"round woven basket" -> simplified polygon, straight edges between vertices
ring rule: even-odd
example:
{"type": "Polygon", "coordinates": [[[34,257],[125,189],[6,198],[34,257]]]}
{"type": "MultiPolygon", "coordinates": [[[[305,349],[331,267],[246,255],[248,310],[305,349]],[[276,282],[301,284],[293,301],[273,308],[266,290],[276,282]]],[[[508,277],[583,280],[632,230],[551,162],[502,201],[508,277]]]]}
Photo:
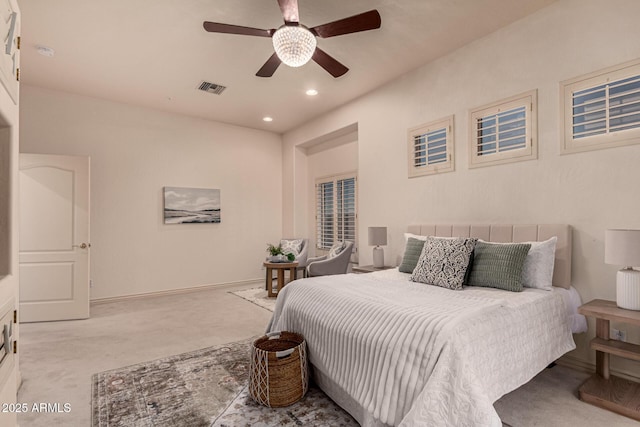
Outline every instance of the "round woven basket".
{"type": "Polygon", "coordinates": [[[290,405],[301,399],[306,393],[308,389],[308,379],[306,343],[302,335],[295,333],[282,331],[284,332],[272,332],[256,340],[251,349],[251,368],[249,384],[249,393],[256,402],[269,407],[282,407],[290,405]]]}

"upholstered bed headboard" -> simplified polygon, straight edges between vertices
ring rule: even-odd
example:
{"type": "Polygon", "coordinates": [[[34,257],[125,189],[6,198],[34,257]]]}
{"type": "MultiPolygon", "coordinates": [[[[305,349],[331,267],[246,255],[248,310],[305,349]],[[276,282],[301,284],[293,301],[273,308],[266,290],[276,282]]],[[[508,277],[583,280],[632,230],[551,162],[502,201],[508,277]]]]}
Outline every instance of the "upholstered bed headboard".
{"type": "Polygon", "coordinates": [[[569,288],[571,284],[572,233],[571,226],[566,224],[522,225],[507,224],[491,225],[427,224],[409,225],[407,232],[420,235],[428,235],[442,237],[473,237],[488,241],[505,243],[531,241],[543,241],[557,235],[553,281],[553,285],[558,287],[569,288]]]}

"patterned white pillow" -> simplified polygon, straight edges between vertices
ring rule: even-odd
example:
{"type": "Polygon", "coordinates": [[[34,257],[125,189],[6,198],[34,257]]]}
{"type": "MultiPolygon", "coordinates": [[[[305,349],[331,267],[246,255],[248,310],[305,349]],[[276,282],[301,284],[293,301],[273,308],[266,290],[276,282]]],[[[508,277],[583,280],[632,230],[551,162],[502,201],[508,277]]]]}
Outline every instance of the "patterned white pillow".
{"type": "Polygon", "coordinates": [[[283,239],[280,243],[282,248],[282,252],[286,255],[286,254],[291,253],[297,258],[299,256],[302,249],[303,239],[297,239],[289,240],[283,239]]]}
{"type": "Polygon", "coordinates": [[[442,287],[454,290],[461,290],[465,276],[473,250],[477,241],[475,238],[441,238],[428,236],[417,264],[411,276],[411,281],[423,283],[442,287]]]}
{"type": "Polygon", "coordinates": [[[346,246],[344,242],[337,242],[337,243],[333,245],[328,254],[327,259],[329,259],[333,258],[337,256],[344,250],[345,246],[346,246]]]}

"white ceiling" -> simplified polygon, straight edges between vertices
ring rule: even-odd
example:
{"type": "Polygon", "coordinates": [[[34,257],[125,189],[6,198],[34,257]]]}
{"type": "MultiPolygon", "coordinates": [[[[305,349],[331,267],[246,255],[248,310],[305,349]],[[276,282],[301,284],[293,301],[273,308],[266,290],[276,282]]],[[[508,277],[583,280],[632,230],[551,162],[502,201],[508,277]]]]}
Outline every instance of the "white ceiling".
{"type": "Polygon", "coordinates": [[[549,0],[299,0],[300,21],[309,28],[376,8],[381,13],[382,27],[377,30],[318,40],[318,46],[347,66],[351,71],[336,80],[312,61],[299,69],[281,65],[272,78],[256,78],[255,74],[274,51],[269,38],[209,33],[201,27],[204,20],[268,29],[276,28],[283,24],[277,0],[18,0],[22,13],[21,82],[25,84],[90,96],[223,122],[282,133],[354,99],[417,67],[511,23],[555,1],[549,0]],[[228,86],[221,96],[196,90],[202,80],[228,86]],[[55,56],[50,58],[37,54],[37,44],[55,49],[55,56]],[[312,98],[304,94],[307,88],[316,88],[320,94],[312,98]],[[273,117],[273,123],[262,122],[264,115],[273,117]]]}

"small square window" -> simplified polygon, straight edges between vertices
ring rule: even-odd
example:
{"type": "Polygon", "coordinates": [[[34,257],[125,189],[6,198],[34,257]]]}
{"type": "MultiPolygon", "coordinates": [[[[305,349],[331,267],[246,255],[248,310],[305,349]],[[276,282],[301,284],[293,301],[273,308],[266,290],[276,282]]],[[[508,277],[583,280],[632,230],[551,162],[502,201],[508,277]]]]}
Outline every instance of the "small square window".
{"type": "Polygon", "coordinates": [[[640,143],[640,60],[637,60],[565,81],[561,83],[561,121],[563,129],[561,152],[567,153],[584,151],[640,143]]]}
{"type": "Polygon", "coordinates": [[[470,168],[537,158],[537,109],[536,90],[520,95],[470,110],[470,168]]]}
{"type": "Polygon", "coordinates": [[[409,177],[414,177],[435,174],[454,170],[453,141],[453,115],[449,117],[416,127],[408,130],[408,173],[409,177]]]}

